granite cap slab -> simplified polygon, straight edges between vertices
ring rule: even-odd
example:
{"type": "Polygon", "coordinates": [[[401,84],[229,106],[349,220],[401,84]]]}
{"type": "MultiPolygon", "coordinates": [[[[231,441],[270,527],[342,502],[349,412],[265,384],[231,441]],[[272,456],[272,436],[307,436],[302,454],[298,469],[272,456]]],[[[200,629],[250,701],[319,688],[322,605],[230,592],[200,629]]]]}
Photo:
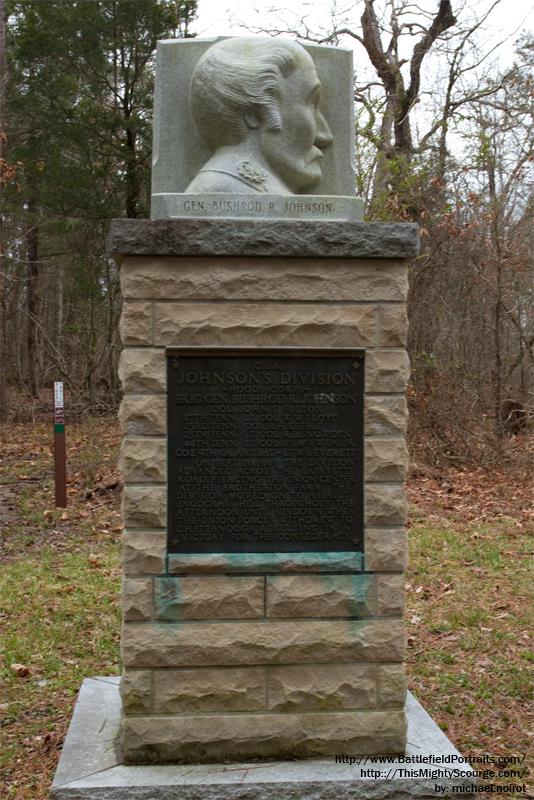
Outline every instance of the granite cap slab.
{"type": "Polygon", "coordinates": [[[116,219],[112,221],[107,243],[108,252],[115,257],[126,255],[161,256],[171,255],[188,256],[253,256],[303,258],[411,258],[418,254],[418,225],[409,223],[374,223],[314,220],[247,220],[206,218],[202,219],[145,220],[133,219],[116,219]]]}

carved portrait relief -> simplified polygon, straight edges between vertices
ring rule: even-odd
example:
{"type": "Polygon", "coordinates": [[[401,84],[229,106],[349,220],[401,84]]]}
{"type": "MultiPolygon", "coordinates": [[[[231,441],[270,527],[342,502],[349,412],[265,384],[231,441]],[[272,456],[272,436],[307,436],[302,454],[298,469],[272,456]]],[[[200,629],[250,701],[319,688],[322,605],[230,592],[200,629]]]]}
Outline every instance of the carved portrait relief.
{"type": "Polygon", "coordinates": [[[333,143],[332,132],[321,111],[321,85],[313,59],[301,45],[293,41],[268,38],[237,37],[218,41],[204,52],[193,71],[190,88],[190,111],[198,133],[212,153],[185,189],[185,193],[237,193],[298,194],[314,188],[321,179],[323,151],[333,143]]]}

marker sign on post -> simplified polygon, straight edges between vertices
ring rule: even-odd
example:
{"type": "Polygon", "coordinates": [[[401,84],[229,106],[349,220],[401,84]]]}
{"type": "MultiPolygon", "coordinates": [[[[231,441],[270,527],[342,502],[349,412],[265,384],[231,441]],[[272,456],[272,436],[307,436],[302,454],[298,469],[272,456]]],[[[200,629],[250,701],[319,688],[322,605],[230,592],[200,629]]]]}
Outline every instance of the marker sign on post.
{"type": "Polygon", "coordinates": [[[54,382],[54,426],[61,426],[61,428],[58,432],[64,432],[64,399],[63,382],[54,382]]]}
{"type": "Polygon", "coordinates": [[[66,456],[65,435],[64,412],[64,397],[63,382],[54,382],[54,453],[55,475],[55,495],[56,507],[61,507],[65,508],[67,505],[66,490],[66,456]]]}

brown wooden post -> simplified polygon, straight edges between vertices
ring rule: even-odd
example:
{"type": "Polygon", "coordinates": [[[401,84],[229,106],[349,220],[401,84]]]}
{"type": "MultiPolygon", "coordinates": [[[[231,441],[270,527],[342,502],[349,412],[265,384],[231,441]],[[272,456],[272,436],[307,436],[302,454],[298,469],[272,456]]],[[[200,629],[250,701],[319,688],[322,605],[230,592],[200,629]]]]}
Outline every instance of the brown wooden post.
{"type": "Polygon", "coordinates": [[[65,435],[64,412],[64,403],[63,382],[54,382],[54,454],[55,476],[55,506],[64,508],[67,506],[66,483],[66,456],[65,435]]]}

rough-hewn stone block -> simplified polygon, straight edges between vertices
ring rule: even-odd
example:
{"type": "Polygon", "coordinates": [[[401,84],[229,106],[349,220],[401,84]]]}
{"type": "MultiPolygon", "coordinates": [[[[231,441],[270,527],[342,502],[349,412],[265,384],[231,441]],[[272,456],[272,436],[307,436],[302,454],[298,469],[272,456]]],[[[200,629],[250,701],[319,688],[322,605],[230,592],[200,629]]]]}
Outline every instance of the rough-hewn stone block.
{"type": "Polygon", "coordinates": [[[404,393],[409,379],[410,371],[408,355],[405,350],[390,349],[392,350],[369,350],[366,356],[366,393],[404,393]]]}
{"type": "Polygon", "coordinates": [[[265,710],[265,669],[261,667],[242,668],[207,668],[175,670],[171,669],[154,671],[154,710],[159,713],[220,712],[255,711],[265,710]]]}
{"type": "Polygon", "coordinates": [[[122,441],[119,460],[119,469],[126,483],[153,483],[166,482],[166,439],[146,438],[126,438],[122,441]]]}
{"type": "Polygon", "coordinates": [[[379,307],[379,346],[384,347],[406,347],[408,328],[408,322],[405,303],[397,304],[384,304],[379,307]]]}
{"type": "Polygon", "coordinates": [[[407,687],[405,668],[403,664],[388,664],[378,666],[378,695],[380,707],[390,707],[403,708],[406,701],[407,687]]]}
{"type": "Polygon", "coordinates": [[[367,437],[365,441],[365,481],[384,481],[395,482],[404,480],[408,464],[408,452],[404,438],[375,438],[367,437]]]}
{"type": "MultiPolygon", "coordinates": [[[[227,303],[157,303],[155,307],[155,340],[158,345],[213,345],[273,346],[280,345],[329,346],[355,346],[366,347],[374,344],[376,337],[376,314],[374,305],[291,304],[227,303]]],[[[381,375],[393,370],[388,361],[381,366],[381,375]]]]}
{"type": "Polygon", "coordinates": [[[131,621],[138,620],[146,620],[151,618],[153,614],[153,588],[152,579],[148,578],[124,578],[122,586],[121,604],[124,620],[131,621]]]}
{"type": "Polygon", "coordinates": [[[223,299],[228,300],[281,300],[320,301],[404,301],[407,293],[407,262],[393,260],[337,259],[319,258],[304,259],[262,258],[260,262],[246,258],[216,257],[132,257],[125,258],[121,266],[121,283],[123,296],[128,299],[146,299],[165,300],[169,298],[203,300],[223,299]]]}
{"type": "Polygon", "coordinates": [[[248,619],[264,617],[264,578],[243,576],[203,576],[201,577],[173,577],[156,579],[155,591],[156,617],[161,620],[178,621],[182,619],[248,619]]]}
{"type": "Polygon", "coordinates": [[[363,568],[363,554],[358,552],[311,552],[309,553],[237,553],[215,554],[170,554],[168,570],[170,574],[238,572],[242,573],[303,572],[361,572],[363,568]]]}
{"type": "Polygon", "coordinates": [[[368,617],[374,613],[375,599],[374,582],[369,575],[334,575],[325,574],[319,575],[271,576],[266,579],[267,617],[368,617]]]}
{"type": "Polygon", "coordinates": [[[365,570],[372,572],[399,572],[405,569],[407,561],[407,536],[405,530],[401,528],[393,529],[376,529],[370,528],[365,533],[365,570]]]}
{"type": "Polygon", "coordinates": [[[165,351],[161,349],[141,348],[131,348],[127,347],[121,353],[118,371],[124,393],[164,393],[166,389],[165,360],[165,351]]]}
{"type": "Polygon", "coordinates": [[[126,763],[181,762],[237,761],[254,758],[295,758],[332,756],[337,753],[352,754],[391,754],[404,752],[406,726],[404,712],[357,711],[351,712],[317,714],[313,713],[284,715],[283,720],[277,714],[183,716],[177,717],[128,717],[123,720],[122,748],[126,763]]]}
{"type": "Polygon", "coordinates": [[[269,709],[278,712],[331,711],[349,709],[366,709],[376,707],[376,666],[367,664],[343,664],[321,665],[308,665],[268,667],[269,709]]]}
{"type": "Polygon", "coordinates": [[[404,649],[404,633],[397,621],[389,620],[339,621],[335,620],[321,621],[311,620],[288,621],[263,620],[254,622],[184,623],[174,625],[169,623],[124,623],[122,645],[123,662],[127,666],[137,667],[249,665],[290,663],[370,661],[401,661],[404,649]]]}
{"type": "Polygon", "coordinates": [[[164,527],[166,523],[166,513],[167,491],[166,486],[144,486],[143,485],[126,485],[124,489],[122,511],[124,523],[127,527],[144,527],[153,528],[164,527]]]}
{"type": "Polygon", "coordinates": [[[392,484],[365,484],[365,519],[366,525],[382,526],[393,525],[403,525],[406,519],[407,509],[404,486],[392,484]]]}
{"type": "Polygon", "coordinates": [[[408,417],[406,400],[404,395],[382,396],[367,395],[365,398],[365,432],[367,436],[376,435],[388,435],[405,434],[406,430],[408,417]]]}
{"type": "Polygon", "coordinates": [[[377,585],[377,612],[379,616],[402,616],[404,611],[405,597],[404,576],[401,574],[394,574],[376,575],[377,585]]]}
{"type": "Polygon", "coordinates": [[[122,343],[126,346],[144,345],[148,345],[152,343],[152,328],[153,324],[152,320],[153,312],[152,303],[144,302],[124,302],[122,309],[119,328],[122,343]]]}
{"type": "Polygon", "coordinates": [[[122,539],[122,546],[121,550],[124,573],[128,575],[155,574],[160,574],[165,571],[166,537],[166,532],[154,532],[127,530],[122,539]]]}
{"type": "Polygon", "coordinates": [[[124,713],[129,714],[143,714],[151,712],[151,692],[152,678],[150,670],[126,670],[122,676],[120,684],[120,691],[124,713]]]}
{"type": "Polygon", "coordinates": [[[126,395],[123,399],[119,411],[119,421],[124,435],[160,435],[166,433],[166,400],[165,396],[126,395]]]}

